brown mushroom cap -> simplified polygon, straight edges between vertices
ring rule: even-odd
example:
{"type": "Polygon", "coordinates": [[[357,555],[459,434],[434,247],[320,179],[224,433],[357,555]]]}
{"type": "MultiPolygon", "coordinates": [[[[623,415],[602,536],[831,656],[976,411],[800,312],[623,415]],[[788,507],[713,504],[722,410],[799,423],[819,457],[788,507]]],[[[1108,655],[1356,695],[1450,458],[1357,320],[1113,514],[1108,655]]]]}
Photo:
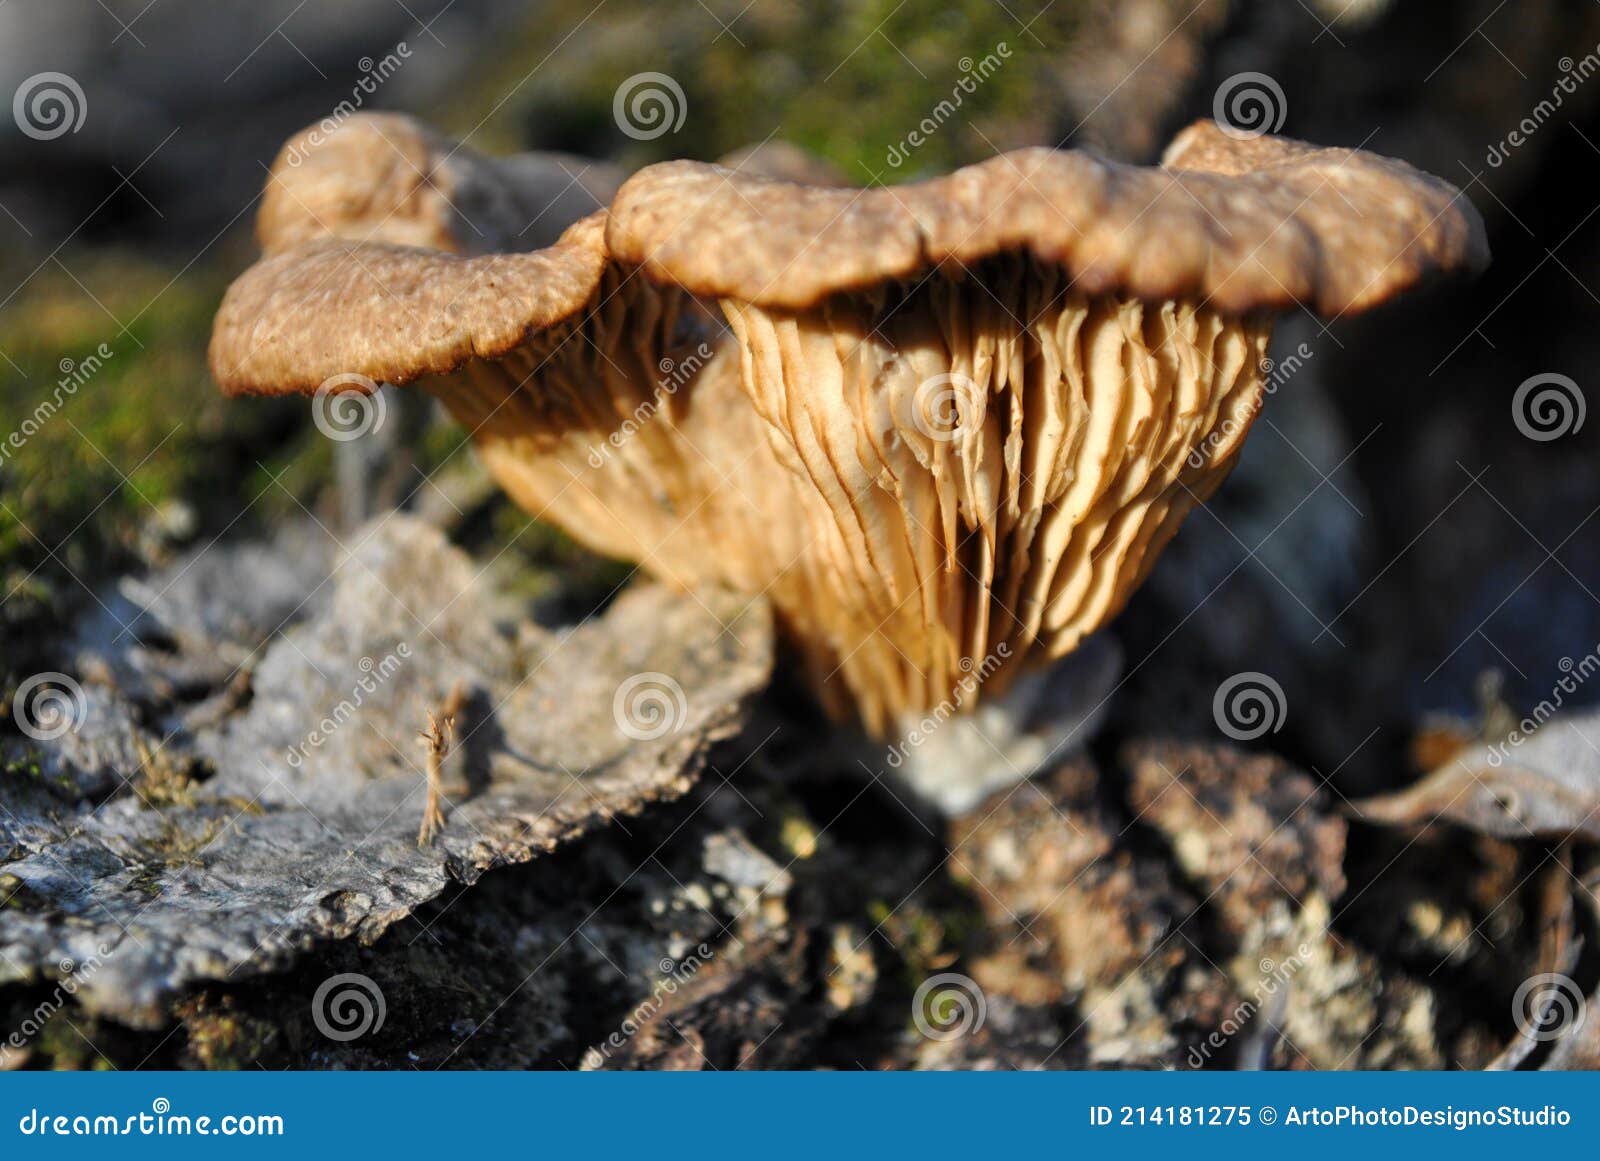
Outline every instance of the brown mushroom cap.
{"type": "Polygon", "coordinates": [[[471,359],[501,356],[532,335],[567,320],[590,302],[606,266],[601,208],[621,180],[614,167],[554,153],[495,159],[472,152],[406,115],[360,114],[340,123],[310,126],[284,144],[270,172],[255,225],[265,256],[230,287],[214,326],[210,355],[214,375],[227,394],[309,394],[330,377],[342,374],[398,384],[456,369],[471,359]]]}
{"type": "Polygon", "coordinates": [[[257,218],[257,236],[265,252],[272,253],[328,237],[418,246],[460,253],[494,253],[529,250],[549,245],[574,221],[604,207],[621,183],[623,172],[608,164],[557,153],[535,153],[495,159],[466,148],[405,115],[365,113],[308,127],[284,144],[270,171],[257,218]]]}
{"type": "Polygon", "coordinates": [[[1175,138],[1159,168],[1131,166],[1084,153],[1026,148],[923,183],[866,190],[801,188],[694,162],[668,162],[645,169],[625,182],[610,210],[606,241],[616,258],[701,295],[792,309],[814,306],[829,295],[915,277],[943,263],[971,264],[996,253],[1019,252],[1061,269],[1085,294],[1119,294],[1148,301],[1195,299],[1230,314],[1303,305],[1330,316],[1374,306],[1434,274],[1484,265],[1488,253],[1481,219],[1457,189],[1404,163],[1356,150],[1328,149],[1276,137],[1237,138],[1202,120],[1175,138]]]}
{"type": "Polygon", "coordinates": [[[327,238],[265,256],[230,286],[215,320],[210,349],[212,373],[228,395],[311,393],[332,376],[347,374],[398,384],[455,371],[471,360],[499,358],[541,332],[572,319],[590,304],[608,267],[601,212],[573,225],[554,246],[535,252],[462,257],[444,250],[327,238]]]}
{"type": "MultiPolygon", "coordinates": [[[[495,160],[467,149],[407,116],[363,113],[327,131],[314,125],[286,142],[272,168],[256,223],[264,257],[230,287],[215,322],[209,357],[214,375],[227,395],[312,393],[333,375],[354,375],[395,385],[454,371],[473,359],[497,359],[543,331],[566,322],[592,304],[608,266],[602,205],[622,180],[613,166],[550,153],[495,160]],[[564,232],[532,247],[555,224],[564,232]]],[[[731,153],[721,161],[750,176],[834,183],[836,171],[790,143],[773,141],[731,153]]]]}

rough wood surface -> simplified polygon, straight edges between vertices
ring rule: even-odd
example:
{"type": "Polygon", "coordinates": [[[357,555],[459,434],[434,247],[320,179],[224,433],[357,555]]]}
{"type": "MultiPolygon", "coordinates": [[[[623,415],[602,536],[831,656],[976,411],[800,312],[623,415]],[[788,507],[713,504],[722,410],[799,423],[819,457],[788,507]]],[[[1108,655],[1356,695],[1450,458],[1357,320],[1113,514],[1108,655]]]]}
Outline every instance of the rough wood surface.
{"type": "MultiPolygon", "coordinates": [[[[146,675],[129,695],[94,684],[82,695],[79,730],[13,758],[0,790],[0,984],[45,979],[76,968],[77,996],[88,1009],[132,1023],[158,1023],[166,1000],[192,984],[280,968],[314,944],[353,936],[368,941],[455,882],[471,883],[492,866],[529,860],[612,818],[682,794],[693,783],[709,744],[737,730],[745,697],[765,684],[770,665],[770,624],[764,607],[710,592],[683,597],[652,586],[629,589],[602,615],[566,632],[506,624],[472,563],[427,525],[394,515],[366,529],[290,616],[299,622],[233,666],[210,666],[211,681],[184,678],[182,709],[153,714],[150,700],[162,674],[202,672],[228,650],[194,605],[187,620],[173,605],[189,579],[181,566],[146,585],[146,619],[86,668],[115,683],[117,673],[146,675]],[[469,692],[456,752],[446,765],[447,826],[432,846],[420,850],[415,839],[425,790],[417,734],[459,680],[469,692]]],[[[223,596],[250,610],[257,602],[197,585],[195,597],[223,596]]],[[[207,553],[210,580],[220,580],[227,551],[207,553]]],[[[260,623],[245,615],[234,636],[248,638],[260,623]]],[[[276,579],[267,565],[260,580],[264,592],[276,579]]]]}

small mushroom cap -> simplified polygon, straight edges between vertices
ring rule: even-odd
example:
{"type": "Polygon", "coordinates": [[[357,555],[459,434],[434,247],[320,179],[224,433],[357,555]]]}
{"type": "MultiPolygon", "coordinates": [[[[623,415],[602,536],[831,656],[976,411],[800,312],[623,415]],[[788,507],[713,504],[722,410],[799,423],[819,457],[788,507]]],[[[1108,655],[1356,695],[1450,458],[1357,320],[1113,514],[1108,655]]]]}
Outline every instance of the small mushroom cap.
{"type": "Polygon", "coordinates": [[[491,159],[451,140],[410,117],[394,114],[359,114],[337,123],[322,122],[304,130],[284,144],[271,170],[257,218],[257,236],[268,254],[329,237],[417,246],[462,253],[487,253],[530,250],[551,244],[574,221],[605,206],[621,183],[622,172],[609,164],[558,153],[537,153],[491,159]]]}
{"type": "Polygon", "coordinates": [[[1159,167],[1131,166],[1080,151],[1021,149],[922,183],[866,190],[823,189],[770,180],[696,162],[669,162],[646,168],[625,182],[610,210],[606,241],[616,258],[695,293],[785,309],[806,309],[833,294],[916,277],[945,263],[969,264],[1001,252],[1022,251],[1065,270],[1084,294],[1120,294],[1149,301],[1191,297],[1231,315],[1303,305],[1329,316],[1367,309],[1436,274],[1481,267],[1489,257],[1481,218],[1457,188],[1401,162],[1357,150],[1321,148],[1270,135],[1241,140],[1202,120],[1176,138],[1159,167]]]}
{"type": "Polygon", "coordinates": [[[353,243],[335,238],[265,257],[237,279],[226,294],[215,321],[209,354],[213,374],[226,395],[311,393],[334,375],[358,375],[376,382],[403,384],[425,375],[449,373],[475,358],[496,358],[523,344],[531,335],[574,317],[591,301],[607,265],[601,212],[572,226],[555,245],[536,252],[463,257],[438,250],[371,242],[353,243]]]}

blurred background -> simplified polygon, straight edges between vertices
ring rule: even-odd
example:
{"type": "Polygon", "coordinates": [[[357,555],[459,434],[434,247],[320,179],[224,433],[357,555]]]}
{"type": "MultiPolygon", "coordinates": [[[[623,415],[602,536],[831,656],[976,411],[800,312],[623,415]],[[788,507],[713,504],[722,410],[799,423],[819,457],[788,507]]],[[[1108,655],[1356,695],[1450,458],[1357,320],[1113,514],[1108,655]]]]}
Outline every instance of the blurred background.
{"type": "MultiPolygon", "coordinates": [[[[12,437],[0,450],[0,667],[9,679],[95,603],[106,579],[223,536],[258,534],[304,508],[340,521],[332,443],[313,430],[304,400],[224,402],[204,366],[210,320],[226,283],[253,259],[252,217],[268,165],[286,137],[339,107],[412,112],[483,151],[560,150],[634,167],[668,157],[708,158],[775,138],[815,151],[860,185],[912,180],[1022,145],[1081,147],[1144,162],[1193,117],[1264,115],[1286,135],[1401,157],[1462,187],[1487,219],[1495,261],[1485,276],[1356,320],[1284,319],[1275,345],[1283,379],[1233,479],[1189,524],[1117,628],[1134,673],[1114,708],[1113,731],[1213,734],[1211,696],[1220,678],[1244,669],[1268,672],[1287,690],[1290,715],[1274,746],[1355,794],[1391,784],[1412,768],[1415,741],[1440,714],[1470,720],[1487,701],[1525,710],[1600,641],[1600,420],[1582,422],[1600,340],[1600,116],[1600,6],[1585,0],[1516,5],[1483,0],[814,0],[803,5],[756,0],[255,0],[9,0],[0,4],[0,193],[0,418],[12,437]],[[613,112],[620,87],[644,72],[665,74],[682,91],[682,124],[653,136],[626,132],[613,112]],[[961,107],[926,122],[957,91],[961,107]]],[[[513,582],[580,607],[624,574],[522,518],[485,486],[453,425],[423,415],[376,475],[370,504],[451,505],[458,540],[498,552],[513,582]]]]}

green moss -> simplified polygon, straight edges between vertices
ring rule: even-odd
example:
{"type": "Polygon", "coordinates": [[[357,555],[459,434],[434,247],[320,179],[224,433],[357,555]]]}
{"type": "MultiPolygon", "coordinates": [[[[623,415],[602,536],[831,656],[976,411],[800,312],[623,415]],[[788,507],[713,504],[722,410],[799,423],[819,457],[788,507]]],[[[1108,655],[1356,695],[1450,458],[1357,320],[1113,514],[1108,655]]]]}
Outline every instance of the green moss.
{"type": "MultiPolygon", "coordinates": [[[[63,265],[44,268],[26,284],[0,317],[0,410],[12,426],[0,433],[0,579],[6,597],[0,626],[19,638],[44,615],[88,601],[87,593],[111,568],[135,555],[141,533],[167,502],[184,498],[210,523],[227,523],[242,507],[249,447],[275,442],[287,425],[282,407],[230,407],[212,385],[204,360],[211,319],[223,286],[215,270],[178,274],[164,265],[118,253],[87,251],[63,254],[63,265]]],[[[2,663],[18,673],[26,662],[9,650],[2,663]]]]}
{"type": "Polygon", "coordinates": [[[254,1013],[243,1011],[232,995],[205,990],[175,1006],[174,1013],[182,1022],[187,1038],[188,1062],[209,1070],[236,1071],[255,1067],[258,1062],[272,1059],[280,1048],[282,1035],[274,1023],[254,1013]]]}
{"type": "Polygon", "coordinates": [[[46,902],[41,898],[19,877],[10,873],[0,873],[0,910],[10,909],[18,912],[43,910],[47,908],[46,902]]]}
{"type": "Polygon", "coordinates": [[[1038,144],[1049,135],[1054,76],[1085,6],[1076,0],[1020,0],[1004,5],[987,0],[824,0],[805,5],[759,0],[752,4],[688,5],[666,19],[652,0],[612,0],[602,20],[589,20],[591,6],[581,0],[553,0],[519,36],[507,36],[507,49],[445,119],[481,149],[552,148],[621,157],[631,165],[680,156],[709,158],[774,136],[800,144],[844,167],[853,180],[890,182],[933,172],[1019,144],[1038,144]],[[682,87],[687,108],[680,129],[642,143],[625,135],[614,122],[612,105],[620,84],[643,72],[664,72],[682,87]],[[889,152],[928,116],[940,123],[899,167],[888,163],[889,152]],[[938,117],[935,111],[973,71],[984,77],[953,109],[938,117]]]}

